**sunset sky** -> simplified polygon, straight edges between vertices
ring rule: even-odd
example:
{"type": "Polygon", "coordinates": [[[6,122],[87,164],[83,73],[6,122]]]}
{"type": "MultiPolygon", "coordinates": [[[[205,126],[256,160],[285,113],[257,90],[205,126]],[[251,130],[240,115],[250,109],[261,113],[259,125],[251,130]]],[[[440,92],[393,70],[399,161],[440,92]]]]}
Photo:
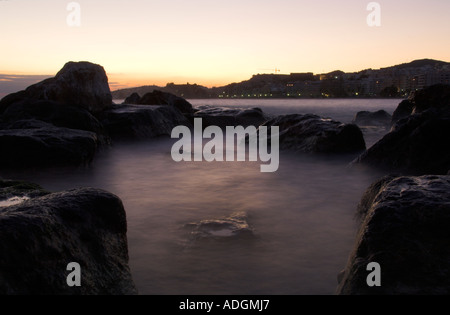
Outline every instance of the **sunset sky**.
{"type": "Polygon", "coordinates": [[[11,89],[31,75],[53,75],[68,61],[89,61],[103,65],[108,73],[112,90],[127,86],[150,85],[164,85],[168,82],[183,83],[196,83],[212,87],[245,80],[257,73],[271,73],[276,67],[281,73],[300,72],[324,73],[335,70],[352,71],[389,66],[424,58],[450,61],[450,0],[390,0],[378,1],[381,6],[381,27],[367,26],[367,6],[370,1],[360,0],[229,0],[225,1],[209,0],[78,0],[81,10],[81,27],[70,27],[67,23],[69,1],[53,0],[0,0],[1,47],[0,52],[0,87],[11,89]]]}

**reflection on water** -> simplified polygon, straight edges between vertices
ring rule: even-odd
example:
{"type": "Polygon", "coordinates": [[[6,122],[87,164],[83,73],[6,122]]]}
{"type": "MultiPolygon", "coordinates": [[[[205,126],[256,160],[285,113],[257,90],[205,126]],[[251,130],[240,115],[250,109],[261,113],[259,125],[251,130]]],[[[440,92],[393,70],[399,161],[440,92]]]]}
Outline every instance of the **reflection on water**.
{"type": "Polygon", "coordinates": [[[275,173],[260,173],[260,162],[175,163],[169,155],[173,141],[169,138],[126,144],[118,144],[100,153],[89,169],[37,171],[1,175],[37,182],[47,189],[57,191],[84,186],[102,188],[118,195],[123,201],[127,211],[130,264],[136,285],[142,294],[333,294],[337,284],[337,275],[344,267],[353,245],[356,230],[355,209],[365,189],[381,175],[373,170],[361,167],[348,169],[347,165],[354,157],[348,156],[331,158],[282,152],[280,156],[280,169],[275,173]],[[244,213],[255,237],[238,237],[222,240],[198,240],[192,237],[192,230],[186,229],[187,224],[230,217],[233,213],[244,213]]]}

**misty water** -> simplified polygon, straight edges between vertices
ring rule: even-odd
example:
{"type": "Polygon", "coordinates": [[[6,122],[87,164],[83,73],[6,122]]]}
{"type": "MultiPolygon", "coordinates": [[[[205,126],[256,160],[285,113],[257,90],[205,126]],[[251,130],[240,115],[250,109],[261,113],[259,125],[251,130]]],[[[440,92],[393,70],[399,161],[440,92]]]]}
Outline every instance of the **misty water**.
{"type": "MultiPolygon", "coordinates": [[[[165,138],[128,143],[117,143],[112,147],[101,151],[90,167],[79,169],[56,169],[3,174],[3,177],[33,181],[52,191],[58,191],[80,187],[95,187],[107,190],[121,197],[127,212],[130,267],[140,294],[182,294],[193,295],[216,294],[293,294],[333,294],[337,286],[337,275],[345,266],[354,243],[357,226],[355,211],[363,193],[370,184],[382,175],[375,170],[367,167],[348,168],[348,164],[355,156],[327,157],[281,152],[279,170],[275,173],[260,173],[260,162],[175,163],[169,154],[174,140],[165,138]],[[245,213],[249,226],[254,230],[254,237],[219,239],[194,239],[189,223],[225,218],[237,212],[245,213]]],[[[259,107],[271,115],[299,113],[312,113],[350,123],[357,111],[383,109],[392,114],[400,100],[353,100],[190,100],[194,106],[206,105],[244,108],[259,107]]],[[[368,128],[364,130],[369,147],[388,131],[368,128]]]]}

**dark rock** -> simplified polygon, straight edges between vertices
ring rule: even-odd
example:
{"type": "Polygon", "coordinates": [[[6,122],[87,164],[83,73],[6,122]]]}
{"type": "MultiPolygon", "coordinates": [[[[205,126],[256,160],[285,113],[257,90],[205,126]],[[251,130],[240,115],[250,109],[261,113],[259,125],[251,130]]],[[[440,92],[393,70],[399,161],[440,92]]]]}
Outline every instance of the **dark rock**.
{"type": "Polygon", "coordinates": [[[193,112],[193,108],[191,104],[184,99],[175,95],[160,91],[156,90],[146,94],[140,99],[139,104],[142,105],[167,105],[172,106],[179,110],[182,114],[190,114],[193,112]]]}
{"type": "Polygon", "coordinates": [[[29,98],[29,97],[26,91],[21,91],[7,95],[1,99],[0,100],[0,115],[12,104],[19,102],[21,102],[29,98]]]}
{"type": "Polygon", "coordinates": [[[269,117],[264,114],[262,110],[258,108],[246,109],[231,109],[216,107],[204,106],[199,108],[195,113],[193,117],[196,118],[202,118],[203,127],[206,128],[210,126],[217,126],[224,129],[228,126],[232,127],[239,126],[247,127],[250,126],[259,126],[270,119],[269,117]]]}
{"type": "Polygon", "coordinates": [[[124,104],[136,105],[140,103],[141,98],[138,93],[134,93],[127,97],[123,103],[124,104]]]}
{"type": "Polygon", "coordinates": [[[402,120],[395,125],[389,134],[382,139],[360,156],[354,163],[362,163],[378,167],[408,175],[445,174],[450,167],[450,131],[450,114],[445,114],[437,110],[431,109],[422,113],[413,115],[406,119],[402,120]]]}
{"type": "Polygon", "coordinates": [[[27,120],[34,119],[46,122],[58,127],[88,131],[94,132],[98,135],[103,144],[108,142],[108,138],[103,127],[97,119],[90,113],[86,110],[82,108],[71,106],[62,106],[58,103],[52,101],[48,101],[25,99],[11,105],[7,108],[2,116],[3,121],[9,123],[21,120],[27,120]]]}
{"type": "Polygon", "coordinates": [[[0,179],[0,207],[7,205],[18,203],[27,199],[32,198],[43,196],[50,194],[40,186],[36,184],[21,181],[5,180],[0,179]]]}
{"type": "Polygon", "coordinates": [[[394,124],[402,119],[409,117],[412,113],[414,108],[414,104],[409,100],[403,100],[399,105],[395,111],[394,111],[391,123],[391,125],[395,125],[394,124]]]}
{"type": "Polygon", "coordinates": [[[126,215],[122,203],[118,197],[101,190],[86,188],[52,194],[27,201],[21,204],[0,209],[0,290],[1,295],[112,295],[137,294],[131,275],[128,264],[127,229],[126,215]],[[70,272],[66,270],[68,263],[77,262],[81,267],[81,287],[68,287],[66,279],[70,272]]]}
{"type": "Polygon", "coordinates": [[[366,111],[358,112],[353,121],[353,123],[358,125],[359,126],[388,126],[390,125],[392,120],[392,116],[384,110],[379,110],[381,111],[374,112],[370,112],[366,111]]]}
{"type": "Polygon", "coordinates": [[[96,152],[98,145],[98,139],[96,134],[92,132],[56,127],[47,123],[35,120],[24,120],[15,122],[5,126],[0,131],[0,147],[3,148],[0,157],[0,167],[11,167],[18,168],[23,167],[46,166],[69,165],[85,165],[91,162],[96,152]]]}
{"type": "Polygon", "coordinates": [[[191,233],[194,239],[226,239],[238,237],[244,237],[253,236],[253,231],[249,225],[247,221],[247,214],[240,212],[239,213],[235,213],[228,217],[214,220],[204,220],[198,223],[191,223],[186,225],[187,228],[192,228],[193,230],[191,233]]]}
{"type": "Polygon", "coordinates": [[[435,85],[416,92],[410,99],[401,103],[395,113],[393,119],[394,125],[390,133],[373,146],[358,158],[354,163],[364,163],[391,170],[407,175],[446,174],[450,166],[450,148],[448,144],[450,140],[450,86],[444,85],[435,85]]]}
{"type": "Polygon", "coordinates": [[[416,91],[409,99],[402,102],[394,113],[392,121],[392,124],[394,124],[400,120],[409,116],[416,113],[421,113],[427,110],[432,109],[437,109],[441,110],[450,111],[450,85],[440,85],[442,84],[428,87],[422,90],[416,91]]]}
{"type": "Polygon", "coordinates": [[[450,178],[446,176],[426,176],[416,177],[385,178],[375,184],[367,191],[359,210],[362,217],[362,223],[357,237],[356,244],[345,271],[341,276],[341,281],[337,290],[338,294],[347,295],[385,294],[390,295],[446,295],[450,294],[450,232],[448,228],[450,224],[450,178]],[[369,288],[366,281],[369,274],[366,267],[373,262],[380,263],[382,287],[369,288]]]}
{"type": "Polygon", "coordinates": [[[442,109],[450,110],[450,85],[435,85],[418,91],[414,93],[413,100],[414,106],[413,113],[418,113],[422,112],[431,108],[442,109]]]}
{"type": "Polygon", "coordinates": [[[114,105],[113,108],[102,113],[100,117],[101,122],[112,138],[117,140],[124,139],[135,139],[150,138],[162,136],[170,136],[174,127],[181,125],[191,126],[189,122],[178,110],[170,106],[151,106],[129,105],[114,105]]]}
{"type": "Polygon", "coordinates": [[[280,130],[280,149],[298,151],[296,152],[315,153],[340,154],[362,152],[366,147],[364,137],[362,132],[358,126],[351,124],[345,124],[329,119],[325,119],[315,115],[301,115],[296,114],[292,115],[280,116],[263,124],[263,126],[279,126],[280,130]]]}
{"type": "Polygon", "coordinates": [[[368,209],[372,206],[380,191],[384,190],[385,187],[393,180],[400,176],[392,175],[388,175],[373,183],[367,190],[363,196],[357,208],[357,215],[360,219],[366,217],[368,209]]]}
{"type": "Polygon", "coordinates": [[[97,113],[109,108],[112,104],[112,98],[106,74],[103,67],[87,62],[69,62],[57,73],[55,77],[43,81],[29,87],[25,90],[8,96],[4,98],[0,101],[0,114],[4,112],[9,106],[23,99],[42,100],[48,100],[57,102],[63,105],[67,105],[84,108],[92,113],[97,113]]]}

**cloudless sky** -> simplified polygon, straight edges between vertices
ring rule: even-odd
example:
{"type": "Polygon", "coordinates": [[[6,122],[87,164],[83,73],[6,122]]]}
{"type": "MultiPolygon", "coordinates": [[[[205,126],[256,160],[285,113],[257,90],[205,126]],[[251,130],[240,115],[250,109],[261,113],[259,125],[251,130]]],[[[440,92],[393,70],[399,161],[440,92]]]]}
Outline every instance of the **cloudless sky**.
{"type": "Polygon", "coordinates": [[[190,82],[208,86],[221,85],[244,80],[257,73],[271,73],[276,67],[281,73],[300,72],[324,73],[335,70],[352,71],[389,66],[424,58],[429,58],[450,61],[450,0],[381,0],[381,27],[369,27],[366,22],[369,12],[366,7],[370,1],[358,0],[189,0],[80,0],[81,12],[81,27],[69,27],[66,22],[68,1],[56,0],[0,0],[0,74],[55,74],[68,61],[90,61],[104,66],[114,87],[150,84],[164,85],[168,82],[183,83],[190,82]]]}

